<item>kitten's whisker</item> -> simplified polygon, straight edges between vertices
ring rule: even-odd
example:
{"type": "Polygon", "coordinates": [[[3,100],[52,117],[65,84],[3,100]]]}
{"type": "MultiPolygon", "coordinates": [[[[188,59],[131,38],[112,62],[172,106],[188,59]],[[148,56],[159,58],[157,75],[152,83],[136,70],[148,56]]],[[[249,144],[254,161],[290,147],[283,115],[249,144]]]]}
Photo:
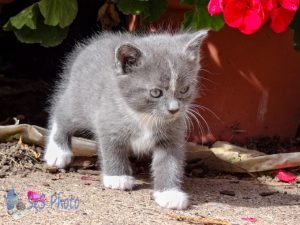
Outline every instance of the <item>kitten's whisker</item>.
{"type": "Polygon", "coordinates": [[[217,119],[221,122],[222,122],[221,118],[214,112],[209,108],[205,106],[195,104],[191,104],[191,106],[189,107],[194,108],[198,108],[205,111],[205,110],[209,112],[217,119]]]}
{"type": "Polygon", "coordinates": [[[204,130],[203,126],[202,126],[200,121],[198,119],[190,110],[190,109],[187,111],[189,115],[193,117],[193,118],[197,123],[201,133],[201,136],[205,135],[204,134],[204,130]]]}
{"type": "Polygon", "coordinates": [[[186,133],[187,139],[189,139],[192,131],[191,128],[191,124],[192,124],[189,117],[188,117],[187,113],[184,113],[184,120],[186,129],[186,133]]]}
{"type": "Polygon", "coordinates": [[[194,110],[190,108],[191,112],[192,112],[196,115],[194,116],[198,115],[202,120],[205,124],[207,128],[207,133],[210,134],[211,134],[211,131],[209,126],[207,122],[204,118],[199,112],[194,110]]]}

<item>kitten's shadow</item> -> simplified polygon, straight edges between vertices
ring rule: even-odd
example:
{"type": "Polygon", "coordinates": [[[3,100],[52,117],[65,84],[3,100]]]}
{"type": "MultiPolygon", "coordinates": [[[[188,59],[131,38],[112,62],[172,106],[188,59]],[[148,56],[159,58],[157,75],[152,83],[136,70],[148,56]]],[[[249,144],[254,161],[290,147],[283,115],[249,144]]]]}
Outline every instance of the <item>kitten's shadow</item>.
{"type": "Polygon", "coordinates": [[[278,186],[275,186],[262,184],[255,180],[235,180],[235,181],[223,179],[192,178],[186,178],[184,184],[184,190],[190,195],[191,205],[199,205],[211,202],[222,203],[236,206],[251,207],[249,208],[266,207],[271,205],[275,206],[294,205],[300,205],[300,195],[290,193],[284,190],[292,189],[296,190],[298,186],[285,185],[279,186],[280,192],[278,190],[278,186]],[[228,191],[230,194],[234,194],[234,196],[227,195],[228,191]],[[285,189],[286,186],[289,189],[285,189]]]}
{"type": "Polygon", "coordinates": [[[146,189],[152,189],[152,185],[151,180],[149,176],[150,175],[141,175],[136,174],[134,175],[135,179],[139,182],[135,184],[133,188],[133,191],[136,191],[146,189]]]}
{"type": "MultiPolygon", "coordinates": [[[[235,206],[239,206],[253,208],[272,206],[287,206],[300,205],[300,195],[294,190],[297,190],[298,186],[279,183],[275,185],[269,185],[260,183],[259,181],[254,179],[248,180],[238,179],[232,180],[228,179],[210,178],[192,178],[186,177],[183,183],[183,189],[190,197],[191,207],[208,203],[220,203],[235,206]],[[234,196],[226,195],[227,191],[231,195],[233,191],[234,196]]],[[[136,183],[132,191],[148,190],[151,191],[153,190],[152,180],[150,175],[146,173],[142,174],[135,174],[136,183]]]]}
{"type": "Polygon", "coordinates": [[[151,184],[149,183],[142,183],[140,184],[135,184],[135,185],[132,190],[135,191],[146,189],[151,189],[151,184]]]}

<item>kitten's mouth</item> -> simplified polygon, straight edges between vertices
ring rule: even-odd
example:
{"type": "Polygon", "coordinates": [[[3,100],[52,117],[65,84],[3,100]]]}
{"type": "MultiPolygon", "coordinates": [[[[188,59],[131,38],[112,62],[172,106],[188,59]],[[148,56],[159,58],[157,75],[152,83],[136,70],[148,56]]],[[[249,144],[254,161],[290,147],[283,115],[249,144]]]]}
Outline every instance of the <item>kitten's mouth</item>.
{"type": "Polygon", "coordinates": [[[168,113],[165,117],[165,121],[170,122],[172,122],[178,119],[179,118],[181,113],[179,112],[178,112],[174,114],[168,113]]]}
{"type": "Polygon", "coordinates": [[[178,112],[174,114],[169,113],[164,115],[165,116],[156,116],[150,113],[138,113],[139,120],[144,124],[151,126],[159,124],[168,123],[176,121],[180,116],[180,114],[182,113],[178,112]]]}

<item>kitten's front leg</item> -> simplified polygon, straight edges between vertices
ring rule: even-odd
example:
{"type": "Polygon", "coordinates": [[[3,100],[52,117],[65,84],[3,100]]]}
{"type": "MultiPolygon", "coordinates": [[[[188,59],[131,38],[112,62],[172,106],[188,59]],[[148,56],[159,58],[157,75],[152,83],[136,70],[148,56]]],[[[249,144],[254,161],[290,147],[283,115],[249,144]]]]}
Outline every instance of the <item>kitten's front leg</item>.
{"type": "Polygon", "coordinates": [[[177,147],[180,145],[171,145],[167,147],[159,147],[154,151],[153,155],[152,168],[154,179],[154,193],[153,195],[156,202],[162,207],[173,209],[185,209],[189,206],[188,195],[181,191],[180,184],[182,180],[183,176],[184,164],[184,152],[182,147],[177,147]]]}
{"type": "Polygon", "coordinates": [[[134,178],[131,176],[132,172],[129,161],[128,156],[128,151],[126,150],[126,146],[122,145],[117,139],[115,140],[111,137],[106,138],[101,138],[100,143],[100,148],[102,159],[102,167],[103,183],[105,187],[113,189],[126,190],[131,190],[134,185],[134,178]]]}

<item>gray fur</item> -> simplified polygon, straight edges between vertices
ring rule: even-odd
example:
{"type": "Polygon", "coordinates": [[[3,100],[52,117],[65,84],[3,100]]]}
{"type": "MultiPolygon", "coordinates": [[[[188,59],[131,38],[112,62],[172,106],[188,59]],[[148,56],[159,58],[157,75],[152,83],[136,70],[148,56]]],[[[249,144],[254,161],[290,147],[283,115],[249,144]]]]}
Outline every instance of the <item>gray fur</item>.
{"type": "Polygon", "coordinates": [[[196,95],[197,77],[199,67],[199,46],[202,40],[206,35],[207,31],[201,31],[197,33],[187,33],[171,34],[167,33],[138,36],[131,34],[121,34],[105,33],[98,35],[91,40],[77,48],[67,62],[56,92],[52,100],[51,117],[49,124],[50,130],[54,120],[57,124],[57,130],[54,140],[66,151],[70,151],[70,137],[76,130],[88,130],[94,133],[97,140],[102,161],[102,170],[105,175],[113,176],[130,175],[131,171],[127,154],[132,150],[132,142],[141,136],[143,126],[148,127],[151,133],[149,141],[145,135],[145,145],[133,150],[136,154],[153,152],[152,168],[154,179],[154,189],[160,191],[174,188],[179,189],[183,174],[185,138],[186,127],[184,122],[187,108],[196,95]],[[150,97],[150,89],[158,88],[163,91],[163,96],[159,98],[150,97]],[[174,93],[170,87],[171,71],[176,77],[176,88],[174,93]],[[174,106],[179,108],[179,113],[172,114],[168,110],[174,110],[174,106]],[[180,93],[187,85],[189,89],[186,93],[180,93]],[[170,101],[176,101],[175,105],[170,106],[170,101]]]}

